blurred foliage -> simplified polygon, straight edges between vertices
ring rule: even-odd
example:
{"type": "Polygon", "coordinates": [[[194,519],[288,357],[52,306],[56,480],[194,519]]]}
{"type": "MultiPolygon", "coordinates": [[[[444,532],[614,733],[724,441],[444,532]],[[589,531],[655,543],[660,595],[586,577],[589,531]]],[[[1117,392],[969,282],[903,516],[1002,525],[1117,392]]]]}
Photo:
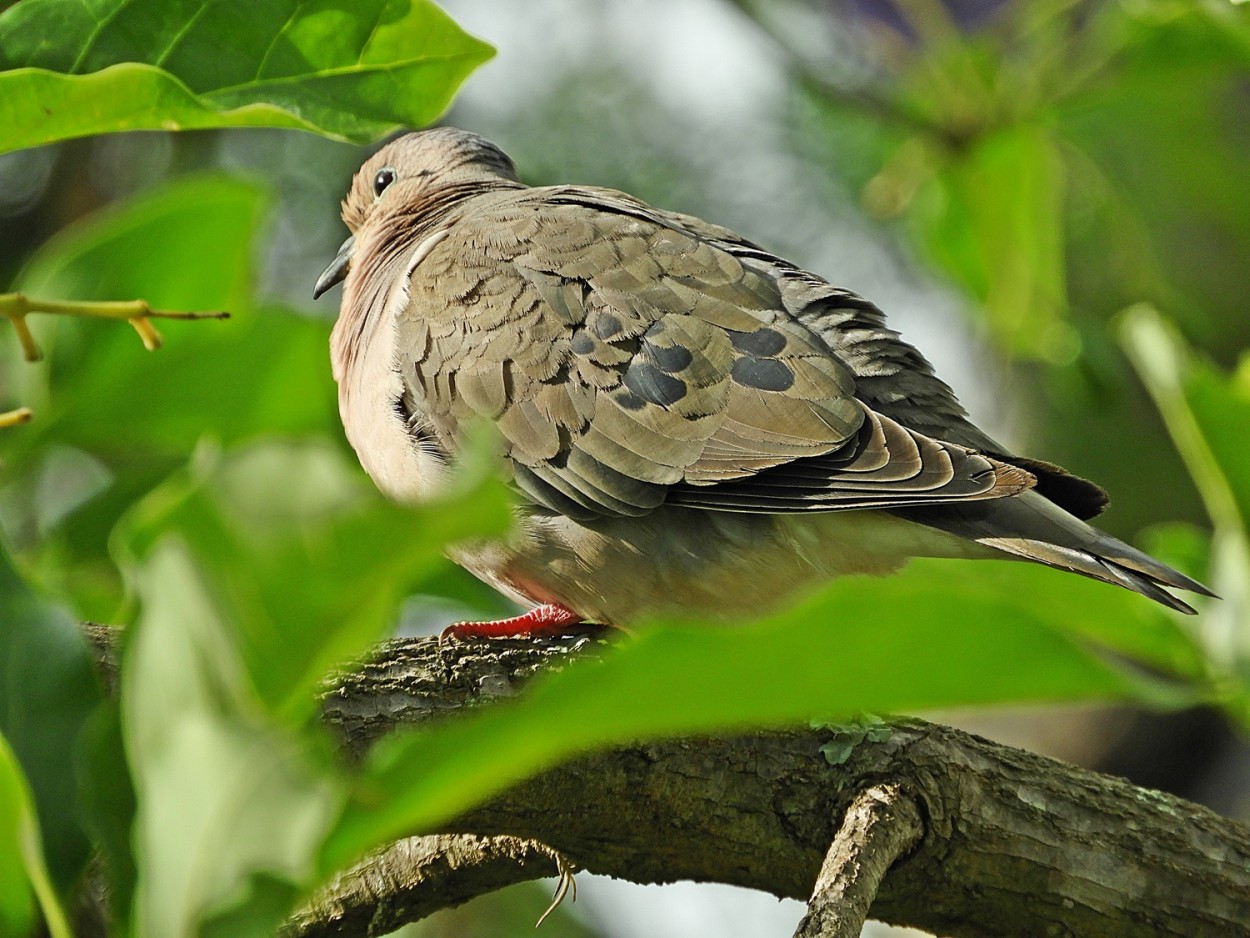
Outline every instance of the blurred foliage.
{"type": "Polygon", "coordinates": [[[1250,423],[1250,358],[1245,358],[1237,372],[1228,378],[1195,358],[1175,330],[1151,308],[1143,305],[1127,311],[1121,329],[1125,346],[1158,407],[1201,492],[1214,526],[1208,562],[1210,583],[1224,601],[1208,610],[1202,621],[1203,640],[1213,672],[1219,675],[1228,695],[1227,703],[1244,725],[1250,726],[1250,579],[1250,458],[1243,433],[1250,423]]]}
{"type": "Polygon", "coordinates": [[[0,152],[67,138],[123,130],[247,126],[290,127],[357,141],[373,140],[401,126],[426,124],[443,112],[461,81],[493,53],[490,46],[465,34],[430,0],[361,0],[348,8],[296,0],[234,0],[206,3],[160,0],[24,0],[0,17],[0,152]]]}
{"type": "MultiPolygon", "coordinates": [[[[1187,346],[1193,341],[1228,365],[1250,336],[1241,308],[1250,235],[1250,187],[1239,172],[1249,152],[1250,17],[1225,2],[988,2],[975,18],[959,3],[738,4],[778,42],[795,77],[807,141],[843,184],[973,299],[998,347],[1037,381],[1067,446],[1094,441],[1127,501],[1160,483],[1135,467],[1165,465],[1170,449],[1131,400],[1105,397],[1131,380],[1106,323],[1123,308],[1142,303],[1124,318],[1121,335],[1198,488],[1215,536],[1192,522],[1155,531],[1153,547],[1227,597],[1185,621],[1133,594],[1027,565],[983,564],[966,577],[942,561],[918,563],[890,581],[841,580],[797,607],[737,631],[658,623],[603,657],[540,680],[516,703],[387,741],[357,770],[339,765],[316,724],[316,688],[327,671],[355,660],[392,626],[409,594],[452,596],[477,608],[490,601],[440,558],[445,542],[500,533],[510,515],[483,443],[452,502],[413,512],[383,502],[342,443],[326,352],[328,326],[257,290],[256,258],[274,202],[274,180],[191,172],[204,139],[191,135],[172,179],[72,221],[30,257],[14,287],[37,296],[86,300],[142,297],[161,309],[231,310],[231,321],[165,325],[166,348],[148,356],[124,325],[48,317],[34,325],[48,360],[26,367],[8,336],[0,403],[31,403],[36,422],[0,434],[0,523],[19,572],[82,616],[126,625],[118,704],[104,703],[71,615],[43,601],[0,559],[0,727],[0,925],[18,935],[40,907],[53,925],[94,844],[103,849],[119,935],[268,935],[295,901],[338,866],[390,838],[424,828],[570,753],[631,739],[956,705],[1099,698],[1169,707],[1214,700],[1250,724],[1246,510],[1250,505],[1250,370],[1226,376],[1187,346]],[[831,17],[863,67],[822,59],[805,24],[831,17]]],[[[122,127],[269,125],[360,139],[433,118],[486,50],[428,3],[190,5],[108,0],[102,29],[89,28],[86,3],[24,0],[0,15],[0,150],[122,127]],[[109,108],[83,110],[105,84],[109,108]]],[[[594,152],[546,146],[541,171],[596,165],[594,152]]],[[[550,102],[540,113],[554,134],[565,112],[550,102]]],[[[630,170],[664,188],[662,171],[643,163],[630,170]]],[[[615,117],[633,132],[652,125],[635,115],[615,117]]],[[[1143,519],[1170,513],[1146,497],[1143,519]]]]}
{"type": "Polygon", "coordinates": [[[1107,522],[1114,533],[1132,533],[1149,521],[1161,482],[1179,509],[1197,521],[1201,509],[1172,454],[1157,452],[1158,429],[1108,333],[1112,317],[1135,302],[1153,302],[1224,365],[1250,343],[1250,319],[1243,312],[1245,258],[1250,254],[1250,188],[1243,181],[1250,137],[1250,8],[1227,0],[949,0],[864,0],[849,4],[736,1],[777,37],[804,94],[805,112],[821,130],[817,146],[839,176],[857,188],[868,214],[895,223],[905,243],[977,301],[969,308],[1023,378],[1013,389],[1034,415],[1032,448],[1110,485],[1118,508],[1107,522]],[[806,40],[790,19],[814,29],[823,18],[846,37],[835,52],[806,40]],[[1127,472],[1124,467],[1151,464],[1153,473],[1127,472]]]}

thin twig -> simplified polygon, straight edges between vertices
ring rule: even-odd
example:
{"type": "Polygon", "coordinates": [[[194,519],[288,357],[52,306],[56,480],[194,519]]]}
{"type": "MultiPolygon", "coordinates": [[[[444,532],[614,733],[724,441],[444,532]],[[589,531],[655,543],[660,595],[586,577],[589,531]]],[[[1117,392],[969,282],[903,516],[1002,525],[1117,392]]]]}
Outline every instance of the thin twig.
{"type": "Polygon", "coordinates": [[[33,416],[31,409],[27,407],[21,407],[14,410],[0,413],[0,429],[9,428],[30,422],[33,416]]]}
{"type": "Polygon", "coordinates": [[[190,320],[195,319],[228,319],[231,313],[224,311],[192,312],[154,310],[142,299],[123,301],[66,301],[33,299],[21,293],[0,294],[0,314],[11,320],[27,361],[38,361],[42,354],[26,323],[26,317],[33,313],[127,320],[134,327],[149,350],[155,350],[161,346],[161,337],[149,320],[154,318],[190,320]]]}
{"type": "MultiPolygon", "coordinates": [[[[26,320],[29,314],[38,313],[122,320],[128,321],[135,330],[148,350],[153,351],[161,347],[162,337],[149,320],[155,318],[189,320],[230,318],[230,313],[225,311],[192,312],[153,310],[145,300],[113,301],[67,301],[34,299],[20,293],[0,294],[0,315],[10,319],[26,361],[35,362],[42,358],[42,351],[30,330],[26,320]]],[[[23,407],[0,414],[0,429],[27,422],[32,418],[30,408],[23,407]]]]}

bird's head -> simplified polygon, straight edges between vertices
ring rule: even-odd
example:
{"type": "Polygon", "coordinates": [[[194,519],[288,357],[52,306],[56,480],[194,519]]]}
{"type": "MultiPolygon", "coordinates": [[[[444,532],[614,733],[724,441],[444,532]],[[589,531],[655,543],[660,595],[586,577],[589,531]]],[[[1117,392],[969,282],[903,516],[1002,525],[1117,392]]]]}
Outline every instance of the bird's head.
{"type": "Polygon", "coordinates": [[[399,206],[418,214],[422,207],[431,203],[439,193],[465,186],[491,185],[501,181],[517,183],[517,174],[510,158],[492,143],[475,134],[454,128],[444,127],[404,135],[389,143],[363,164],[355,176],[342,205],[342,217],[352,234],[343,245],[334,260],[318,279],[314,292],[314,299],[345,278],[350,267],[357,234],[376,214],[392,214],[399,206]]]}

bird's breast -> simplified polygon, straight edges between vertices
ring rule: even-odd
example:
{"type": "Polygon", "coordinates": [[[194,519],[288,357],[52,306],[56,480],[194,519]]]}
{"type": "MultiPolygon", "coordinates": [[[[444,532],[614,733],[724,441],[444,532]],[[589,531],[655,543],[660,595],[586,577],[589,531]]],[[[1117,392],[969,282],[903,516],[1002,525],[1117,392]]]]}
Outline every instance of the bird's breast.
{"type": "Polygon", "coordinates": [[[379,271],[357,270],[348,275],[342,311],[331,337],[340,412],[346,436],[356,452],[362,466],[382,492],[396,501],[412,504],[428,500],[443,488],[449,472],[446,457],[428,434],[422,432],[423,413],[412,413],[403,404],[405,387],[400,371],[401,363],[408,360],[399,347],[396,313],[407,306],[409,274],[447,233],[440,232],[422,242],[402,266],[381,277],[379,271]]]}

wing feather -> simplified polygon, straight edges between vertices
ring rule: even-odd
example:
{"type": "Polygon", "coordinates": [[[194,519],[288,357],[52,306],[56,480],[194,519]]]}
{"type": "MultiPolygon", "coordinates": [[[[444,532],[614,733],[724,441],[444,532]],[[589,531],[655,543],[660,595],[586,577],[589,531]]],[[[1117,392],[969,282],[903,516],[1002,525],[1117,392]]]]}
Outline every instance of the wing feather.
{"type": "Polygon", "coordinates": [[[569,188],[506,191],[481,197],[411,273],[408,306],[398,318],[401,348],[417,348],[405,386],[452,435],[467,419],[492,419],[501,432],[517,485],[538,503],[576,518],[645,514],[664,502],[726,511],[782,512],[904,507],[1011,495],[1033,484],[1030,473],[908,427],[857,398],[856,375],[822,335],[787,308],[786,291],[794,288],[765,254],[717,242],[612,192],[569,188]]]}

